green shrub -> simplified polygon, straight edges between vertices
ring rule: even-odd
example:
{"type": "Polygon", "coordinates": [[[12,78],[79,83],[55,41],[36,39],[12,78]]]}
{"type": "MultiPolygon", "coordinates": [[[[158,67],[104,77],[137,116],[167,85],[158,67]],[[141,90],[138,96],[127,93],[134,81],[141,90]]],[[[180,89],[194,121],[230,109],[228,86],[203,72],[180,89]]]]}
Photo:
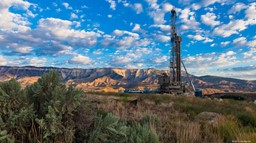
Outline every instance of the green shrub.
{"type": "Polygon", "coordinates": [[[3,143],[14,143],[14,140],[11,135],[8,134],[6,130],[0,130],[0,142],[3,143]]]}
{"type": "Polygon", "coordinates": [[[32,85],[22,89],[20,85],[17,81],[13,79],[6,82],[0,83],[0,142],[9,142],[13,141],[26,142],[72,142],[74,137],[75,131],[75,124],[74,115],[80,105],[81,98],[84,94],[82,90],[76,89],[73,87],[67,87],[61,83],[61,80],[57,73],[52,71],[47,74],[43,75],[38,81],[32,85]]]}
{"type": "Polygon", "coordinates": [[[33,110],[33,106],[28,103],[28,99],[23,90],[22,90],[20,85],[16,80],[12,79],[12,80],[2,83],[0,83],[0,111],[2,134],[6,132],[8,132],[8,137],[12,136],[14,138],[11,140],[19,140],[23,138],[27,138],[29,133],[29,127],[30,129],[32,119],[36,117],[36,116],[33,110]]]}
{"type": "Polygon", "coordinates": [[[113,143],[117,142],[122,143],[126,142],[126,131],[127,127],[125,123],[120,121],[120,119],[116,117],[111,114],[108,114],[104,116],[99,116],[95,121],[93,130],[90,134],[88,143],[113,143]]]}
{"type": "Polygon", "coordinates": [[[160,121],[156,115],[148,114],[150,115],[146,115],[142,118],[142,122],[143,124],[147,124],[151,127],[154,127],[160,125],[160,121]]]}
{"type": "Polygon", "coordinates": [[[128,102],[129,100],[129,96],[121,96],[120,98],[122,102],[128,102]]]}
{"type": "Polygon", "coordinates": [[[254,114],[245,113],[238,115],[238,117],[239,121],[243,124],[241,125],[247,126],[251,126],[255,128],[256,128],[256,115],[254,114]]]}
{"type": "Polygon", "coordinates": [[[127,143],[159,143],[159,139],[157,134],[155,130],[151,128],[147,125],[146,124],[142,125],[138,124],[137,124],[130,126],[127,130],[127,143]]]}
{"type": "Polygon", "coordinates": [[[240,131],[237,121],[234,120],[236,119],[229,117],[231,118],[226,118],[220,122],[217,128],[218,130],[218,132],[222,138],[223,138],[225,142],[230,142],[236,138],[236,136],[240,131]]]}
{"type": "Polygon", "coordinates": [[[0,142],[3,143],[1,142],[6,143],[14,143],[14,139],[13,139],[12,135],[8,134],[7,130],[4,130],[2,129],[5,125],[0,115],[0,142]]]}
{"type": "Polygon", "coordinates": [[[89,138],[89,143],[117,143],[115,142],[122,143],[158,143],[159,141],[158,137],[155,130],[151,128],[147,125],[146,124],[142,125],[138,124],[129,125],[128,126],[126,122],[120,120],[120,119],[109,113],[110,114],[108,114],[104,116],[99,116],[95,122],[94,125],[93,129],[90,133],[89,138]]]}
{"type": "Polygon", "coordinates": [[[38,82],[26,88],[26,91],[31,100],[30,100],[34,107],[34,111],[36,112],[37,118],[35,119],[38,130],[41,140],[45,141],[45,142],[53,140],[57,140],[62,137],[66,137],[61,139],[65,141],[72,141],[74,132],[74,125],[73,116],[77,109],[80,104],[81,98],[83,94],[83,91],[70,86],[68,89],[65,85],[61,84],[61,80],[57,73],[52,71],[47,74],[43,75],[38,81],[38,82]]]}

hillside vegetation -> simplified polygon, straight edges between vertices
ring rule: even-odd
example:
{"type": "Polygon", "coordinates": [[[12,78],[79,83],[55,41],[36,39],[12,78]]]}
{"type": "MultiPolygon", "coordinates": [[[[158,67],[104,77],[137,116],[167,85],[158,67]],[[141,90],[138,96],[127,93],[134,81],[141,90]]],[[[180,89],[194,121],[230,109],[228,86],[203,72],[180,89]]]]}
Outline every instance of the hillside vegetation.
{"type": "Polygon", "coordinates": [[[73,142],[98,143],[159,143],[157,142],[170,143],[174,142],[181,143],[218,142],[247,141],[256,142],[256,105],[250,102],[243,101],[225,100],[221,101],[208,99],[209,98],[202,99],[191,97],[182,97],[163,95],[153,95],[125,94],[109,93],[85,94],[82,90],[61,84],[61,80],[56,72],[51,72],[41,77],[37,82],[22,89],[20,83],[13,79],[0,84],[0,142],[7,143],[11,142],[52,143],[69,143],[73,142]]]}

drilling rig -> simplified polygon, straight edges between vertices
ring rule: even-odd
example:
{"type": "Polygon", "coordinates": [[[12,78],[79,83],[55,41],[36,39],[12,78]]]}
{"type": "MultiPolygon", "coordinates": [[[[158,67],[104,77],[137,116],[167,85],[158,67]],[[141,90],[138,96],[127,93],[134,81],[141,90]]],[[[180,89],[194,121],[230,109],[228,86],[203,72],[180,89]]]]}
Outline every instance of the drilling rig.
{"type": "Polygon", "coordinates": [[[159,79],[160,91],[162,93],[175,93],[179,94],[187,92],[188,89],[181,79],[181,63],[183,65],[188,77],[193,90],[195,90],[194,86],[189,77],[186,69],[184,64],[181,59],[181,50],[180,46],[182,39],[177,33],[176,30],[176,12],[173,8],[171,11],[171,25],[170,23],[171,29],[171,42],[170,59],[170,63],[169,69],[170,67],[169,76],[167,73],[163,73],[160,77],[159,79]]]}

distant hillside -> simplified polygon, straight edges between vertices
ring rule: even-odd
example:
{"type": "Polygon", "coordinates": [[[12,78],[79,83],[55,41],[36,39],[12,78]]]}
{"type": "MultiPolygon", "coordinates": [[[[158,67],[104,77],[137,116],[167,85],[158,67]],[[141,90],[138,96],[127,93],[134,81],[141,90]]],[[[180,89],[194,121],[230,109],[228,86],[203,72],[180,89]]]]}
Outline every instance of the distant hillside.
{"type": "MultiPolygon", "coordinates": [[[[158,78],[162,73],[167,71],[152,69],[131,69],[109,68],[83,69],[76,69],[78,68],[71,69],[65,68],[43,67],[34,67],[30,66],[22,67],[16,67],[0,66],[0,81],[5,81],[14,78],[18,80],[24,86],[34,83],[39,77],[48,72],[52,70],[57,71],[63,80],[66,84],[72,84],[83,89],[87,91],[95,91],[99,90],[110,91],[116,92],[114,91],[122,90],[128,88],[139,89],[143,89],[146,87],[152,89],[158,89],[158,78]]],[[[197,88],[204,88],[206,93],[217,92],[232,92],[245,91],[249,92],[256,91],[256,81],[251,81],[220,77],[212,76],[205,76],[199,77],[190,75],[194,83],[197,88]]],[[[188,81],[184,73],[182,77],[184,81],[188,81]]]]}

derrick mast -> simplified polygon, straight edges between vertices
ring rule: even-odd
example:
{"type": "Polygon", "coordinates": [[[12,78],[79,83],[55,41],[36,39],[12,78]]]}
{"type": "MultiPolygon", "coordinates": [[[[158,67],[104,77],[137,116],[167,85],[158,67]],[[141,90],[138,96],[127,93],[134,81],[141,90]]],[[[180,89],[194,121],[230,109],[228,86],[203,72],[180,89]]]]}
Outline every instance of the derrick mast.
{"type": "Polygon", "coordinates": [[[173,8],[173,10],[171,10],[171,24],[170,22],[171,30],[171,38],[170,57],[170,64],[169,69],[170,67],[169,76],[167,73],[163,73],[161,77],[159,78],[160,92],[163,93],[184,93],[186,89],[185,88],[185,84],[182,83],[181,78],[181,56],[180,52],[181,52],[180,48],[180,44],[182,40],[180,36],[177,35],[176,28],[176,12],[173,8]]]}
{"type": "Polygon", "coordinates": [[[171,49],[170,66],[170,72],[171,84],[174,85],[181,85],[181,61],[180,48],[180,44],[182,40],[180,36],[177,35],[176,28],[176,12],[173,8],[173,10],[171,10],[171,49]]]}

